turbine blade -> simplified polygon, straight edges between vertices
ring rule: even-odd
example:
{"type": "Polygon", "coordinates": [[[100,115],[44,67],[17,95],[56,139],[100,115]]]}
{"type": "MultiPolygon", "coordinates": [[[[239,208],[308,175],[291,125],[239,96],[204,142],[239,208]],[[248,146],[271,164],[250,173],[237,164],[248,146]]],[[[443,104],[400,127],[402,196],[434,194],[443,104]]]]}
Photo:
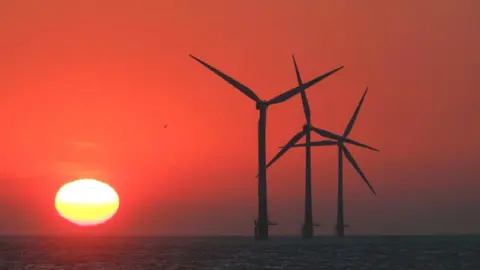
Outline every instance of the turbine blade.
{"type": "MultiPolygon", "coordinates": [[[[321,140],[323,141],[319,141],[311,142],[310,145],[313,146],[328,146],[335,145],[339,144],[335,141],[331,140],[321,140]]],[[[301,144],[297,144],[290,146],[293,147],[306,147],[306,143],[299,143],[301,144]]],[[[281,147],[278,148],[285,148],[285,146],[281,147]]]]}
{"type": "Polygon", "coordinates": [[[346,138],[343,140],[347,143],[355,145],[361,147],[369,149],[375,151],[379,152],[379,150],[370,146],[363,144],[351,139],[346,138]]]}
{"type": "Polygon", "coordinates": [[[339,144],[335,141],[331,140],[321,140],[323,141],[319,141],[311,142],[311,146],[329,146],[335,145],[339,144]]]}
{"type": "Polygon", "coordinates": [[[298,84],[301,85],[303,84],[302,81],[299,71],[294,55],[292,55],[292,57],[296,73],[297,79],[298,84]]]}
{"type": "MultiPolygon", "coordinates": [[[[299,93],[301,93],[302,103],[303,108],[305,117],[306,117],[306,123],[310,125],[311,121],[311,115],[310,108],[307,97],[304,89],[299,93]]],[[[298,67],[294,56],[292,56],[293,61],[297,78],[297,81],[300,87],[303,84],[302,81],[298,67]]]]}
{"type": "Polygon", "coordinates": [[[311,126],[311,130],[323,137],[334,140],[338,141],[342,141],[344,138],[341,136],[326,130],[321,129],[313,126],[311,126]]]}
{"type": "Polygon", "coordinates": [[[349,139],[339,135],[326,130],[321,129],[313,126],[311,126],[311,129],[316,133],[323,137],[333,140],[339,141],[343,141],[347,143],[351,144],[365,148],[375,151],[379,152],[379,150],[370,146],[361,143],[351,139],[349,139]]]}
{"type": "Polygon", "coordinates": [[[311,123],[311,113],[309,103],[306,94],[305,90],[302,90],[301,92],[302,104],[304,112],[304,114],[306,118],[306,122],[309,126],[311,123]]]}
{"type": "Polygon", "coordinates": [[[346,157],[354,168],[362,178],[363,180],[368,186],[373,193],[375,196],[376,194],[376,193],[372,186],[369,182],[364,174],[354,159],[352,155],[345,146],[344,148],[343,146],[343,151],[346,157]]]}
{"type": "Polygon", "coordinates": [[[346,137],[349,135],[352,129],[358,115],[361,108],[363,102],[368,91],[368,87],[367,87],[360,101],[355,110],[353,115],[348,124],[344,132],[343,136],[346,137]]]}
{"type": "Polygon", "coordinates": [[[266,168],[270,167],[270,166],[284,154],[294,145],[305,135],[305,133],[302,129],[302,131],[293,136],[291,139],[275,156],[267,165],[266,168]]]}
{"type": "Polygon", "coordinates": [[[261,100],[251,89],[229,76],[217,69],[196,57],[192,55],[189,56],[193,58],[193,59],[200,63],[219,76],[236,88],[251,99],[257,102],[261,102],[261,100]]]}
{"type": "MultiPolygon", "coordinates": [[[[297,144],[290,146],[293,147],[304,147],[307,145],[304,143],[299,143],[301,144],[297,144]]],[[[280,146],[282,147],[277,147],[280,148],[286,148],[286,146],[280,146]]]]}
{"type": "Polygon", "coordinates": [[[285,92],[273,98],[266,103],[269,105],[280,103],[287,100],[304,90],[308,89],[308,88],[322,80],[338,71],[344,67],[340,65],[340,67],[330,71],[322,75],[303,84],[285,92]]]}

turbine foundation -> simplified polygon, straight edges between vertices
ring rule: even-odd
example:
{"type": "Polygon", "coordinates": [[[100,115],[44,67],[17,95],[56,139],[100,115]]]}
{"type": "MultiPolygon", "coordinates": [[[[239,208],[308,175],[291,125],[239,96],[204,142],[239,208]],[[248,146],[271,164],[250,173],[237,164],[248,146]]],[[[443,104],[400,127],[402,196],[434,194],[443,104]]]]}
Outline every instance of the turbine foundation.
{"type": "Polygon", "coordinates": [[[343,225],[337,224],[336,229],[335,227],[336,232],[336,236],[338,237],[342,237],[342,239],[345,235],[345,226],[343,225]]]}
{"type": "Polygon", "coordinates": [[[303,224],[302,227],[302,238],[305,239],[309,239],[313,238],[313,226],[311,225],[303,224]]]}
{"type": "Polygon", "coordinates": [[[269,236],[268,235],[268,226],[260,226],[260,224],[256,221],[255,220],[254,231],[254,239],[257,241],[268,240],[269,236]]]}

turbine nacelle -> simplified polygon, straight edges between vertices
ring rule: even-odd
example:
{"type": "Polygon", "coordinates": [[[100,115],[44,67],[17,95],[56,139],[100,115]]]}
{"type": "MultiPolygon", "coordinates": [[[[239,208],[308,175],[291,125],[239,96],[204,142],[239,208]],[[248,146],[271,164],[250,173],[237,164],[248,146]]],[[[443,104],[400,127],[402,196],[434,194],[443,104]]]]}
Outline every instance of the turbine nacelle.
{"type": "Polygon", "coordinates": [[[302,128],[303,132],[306,133],[310,131],[311,129],[311,125],[307,123],[308,124],[303,125],[302,128]]]}
{"type": "Polygon", "coordinates": [[[257,101],[256,104],[256,110],[260,110],[265,109],[270,105],[266,102],[268,101],[257,101]]]}

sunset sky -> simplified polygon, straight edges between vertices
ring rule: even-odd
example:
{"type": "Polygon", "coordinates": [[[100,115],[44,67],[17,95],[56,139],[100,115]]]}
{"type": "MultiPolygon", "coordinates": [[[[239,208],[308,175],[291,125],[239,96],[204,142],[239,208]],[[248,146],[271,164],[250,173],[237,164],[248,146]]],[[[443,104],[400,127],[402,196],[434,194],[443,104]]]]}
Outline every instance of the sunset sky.
{"type": "MultiPolygon", "coordinates": [[[[253,102],[187,55],[193,54],[249,86],[264,100],[297,86],[291,55],[295,54],[303,79],[308,80],[341,65],[346,67],[308,90],[313,125],[342,134],[367,84],[369,92],[350,137],[380,149],[378,153],[355,147],[349,148],[379,194],[375,198],[351,167],[345,162],[345,214],[350,234],[439,233],[480,233],[480,139],[480,74],[480,2],[475,0],[343,1],[288,0],[200,1],[0,1],[0,234],[40,234],[82,232],[58,216],[54,206],[55,192],[66,182],[80,178],[95,178],[113,185],[120,197],[120,208],[116,216],[106,224],[92,230],[100,233],[178,235],[252,234],[257,211],[257,112],[253,102]]],[[[303,216],[304,190],[304,149],[293,149],[268,170],[269,218],[280,225],[271,229],[272,234],[299,234],[303,216]]],[[[316,234],[331,234],[335,225],[337,161],[335,148],[314,148],[312,157],[314,222],[322,224],[316,234]]],[[[270,108],[267,117],[267,160],[271,158],[305,123],[299,95],[288,101],[270,108]]]]}

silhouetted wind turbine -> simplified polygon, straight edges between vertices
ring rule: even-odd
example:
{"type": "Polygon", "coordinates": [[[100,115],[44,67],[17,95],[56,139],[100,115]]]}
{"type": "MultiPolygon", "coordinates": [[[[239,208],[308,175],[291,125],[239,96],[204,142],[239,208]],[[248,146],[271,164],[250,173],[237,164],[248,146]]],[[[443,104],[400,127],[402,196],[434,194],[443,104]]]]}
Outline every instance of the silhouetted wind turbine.
{"type": "MultiPolygon", "coordinates": [[[[302,104],[305,117],[306,123],[303,128],[303,134],[306,138],[306,155],[305,178],[305,209],[304,222],[302,226],[302,238],[308,239],[313,237],[313,227],[317,225],[313,225],[312,208],[311,183],[311,151],[310,147],[311,135],[311,119],[310,108],[306,93],[303,89],[301,93],[302,104]]],[[[292,58],[296,74],[298,85],[300,86],[303,84],[299,70],[294,55],[292,58]]],[[[275,162],[282,154],[279,153],[267,166],[267,168],[275,162]]]]}
{"type": "MultiPolygon", "coordinates": [[[[337,217],[336,232],[338,236],[343,237],[344,235],[344,228],[347,227],[344,222],[343,199],[343,154],[345,154],[346,158],[368,186],[375,196],[376,193],[350,152],[345,145],[345,142],[349,142],[347,138],[351,131],[355,122],[365,97],[368,91],[368,86],[359,103],[342,136],[339,137],[335,136],[324,136],[334,140],[327,140],[312,142],[311,141],[310,146],[325,146],[338,145],[338,188],[337,211],[337,217]]],[[[303,144],[297,144],[291,146],[293,147],[304,147],[308,148],[308,142],[303,144]]],[[[380,150],[361,144],[355,144],[376,151],[380,150]]],[[[325,133],[321,136],[328,135],[325,133]]]]}
{"type": "Polygon", "coordinates": [[[203,61],[191,55],[190,56],[194,59],[212,71],[251,99],[256,102],[256,108],[259,112],[258,133],[258,179],[258,195],[259,199],[258,206],[258,218],[255,222],[255,240],[264,240],[268,239],[268,229],[269,223],[267,209],[267,196],[266,173],[266,115],[268,106],[286,101],[287,100],[317,83],[323,79],[343,68],[343,66],[339,67],[303,84],[285,92],[267,101],[260,99],[251,89],[229,76],[203,61]]]}

